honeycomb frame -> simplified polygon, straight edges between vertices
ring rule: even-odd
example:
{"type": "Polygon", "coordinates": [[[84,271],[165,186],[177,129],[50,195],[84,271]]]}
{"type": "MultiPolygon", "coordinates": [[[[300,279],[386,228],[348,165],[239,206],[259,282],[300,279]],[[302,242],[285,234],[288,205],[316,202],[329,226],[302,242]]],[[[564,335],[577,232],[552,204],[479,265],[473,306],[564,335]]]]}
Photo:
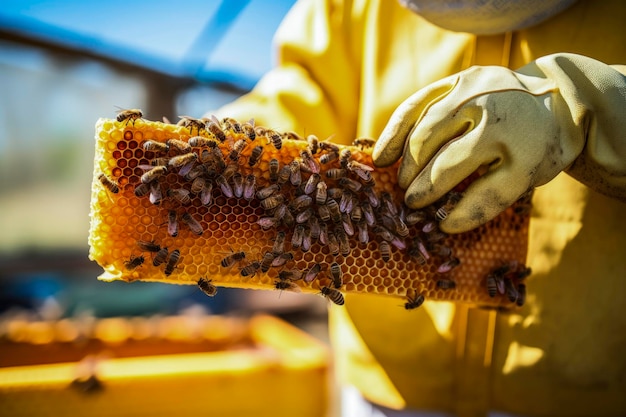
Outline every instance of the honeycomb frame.
{"type": "Polygon", "coordinates": [[[99,119],[96,124],[96,147],[91,201],[90,256],[105,270],[99,280],[150,281],[178,284],[197,284],[202,277],[214,295],[217,287],[288,290],[321,294],[323,287],[333,301],[343,301],[342,293],[351,292],[377,294],[407,298],[406,309],[417,307],[423,299],[444,300],[498,307],[522,304],[528,236],[529,200],[520,201],[486,224],[466,233],[449,235],[438,230],[438,220],[451,208],[449,196],[416,214],[422,219],[411,225],[406,219],[412,212],[403,203],[404,191],[397,186],[397,164],[384,168],[372,168],[371,147],[333,145],[322,141],[322,150],[292,133],[282,134],[258,127],[251,133],[250,126],[227,118],[223,121],[184,119],[177,125],[138,118],[123,120],[99,119]],[[317,170],[331,195],[323,206],[339,206],[341,219],[321,212],[316,200],[317,189],[307,194],[305,184],[317,170]],[[265,273],[264,257],[272,248],[279,231],[285,232],[285,247],[282,253],[292,253],[293,259],[279,267],[270,266],[265,273]],[[202,177],[212,184],[210,205],[192,186],[194,178],[202,177]],[[315,231],[310,239],[312,216],[337,238],[338,246],[327,232],[323,244],[315,231]],[[277,182],[284,182],[270,197],[282,196],[280,203],[257,197],[257,192],[277,182]],[[292,163],[289,178],[270,177],[270,162],[273,158],[279,161],[279,171],[292,163]],[[373,209],[374,220],[361,212],[358,223],[350,220],[357,206],[365,208],[366,202],[379,204],[373,209]],[[165,158],[167,168],[153,179],[145,174],[154,168],[158,158],[165,158]],[[220,150],[225,165],[207,172],[219,164],[211,154],[213,148],[220,150]],[[188,147],[190,138],[204,137],[209,145],[188,147]],[[499,284],[495,293],[489,289],[489,277],[497,277],[499,284]],[[167,256],[158,263],[156,248],[167,248],[167,256]],[[250,183],[241,185],[250,175],[254,176],[256,184],[252,196],[250,183]],[[216,177],[229,171],[224,189],[216,177]],[[274,203],[288,208],[276,217],[274,203]],[[165,151],[145,150],[147,141],[165,151]],[[302,195],[309,195],[302,202],[297,207],[291,202],[302,195]],[[223,143],[212,131],[217,128],[225,134],[223,143]],[[357,232],[367,217],[366,236],[357,232]],[[299,236],[303,230],[308,241],[304,249],[299,236]],[[306,273],[317,265],[320,271],[312,277],[306,273]],[[192,179],[190,172],[201,166],[199,175],[192,179]],[[339,265],[340,278],[333,274],[335,263],[339,265]],[[284,218],[290,214],[297,219],[292,223],[284,218]],[[174,260],[171,253],[179,250],[179,256],[174,260]],[[406,223],[401,236],[399,223],[406,223]],[[509,288],[520,292],[512,297],[509,288]]]}

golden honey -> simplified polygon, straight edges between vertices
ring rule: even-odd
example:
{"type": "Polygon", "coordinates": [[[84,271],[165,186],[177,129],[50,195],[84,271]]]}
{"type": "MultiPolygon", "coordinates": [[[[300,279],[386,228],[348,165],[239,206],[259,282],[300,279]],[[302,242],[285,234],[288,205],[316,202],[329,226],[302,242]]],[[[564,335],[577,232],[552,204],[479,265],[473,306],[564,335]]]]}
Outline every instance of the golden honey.
{"type": "Polygon", "coordinates": [[[519,202],[485,225],[463,234],[448,235],[438,230],[438,221],[452,208],[452,196],[418,212],[403,205],[403,191],[397,185],[397,166],[373,169],[371,148],[323,144],[319,148],[304,140],[277,138],[277,133],[257,127],[255,136],[231,119],[224,125],[214,120],[180,126],[141,119],[119,121],[101,118],[96,125],[96,149],[91,204],[90,255],[104,270],[99,280],[152,281],[180,284],[196,284],[202,278],[219,287],[292,290],[321,294],[324,287],[346,292],[371,293],[405,298],[416,294],[432,300],[447,300],[493,306],[513,305],[517,299],[499,287],[519,288],[525,272],[529,215],[526,202],[519,202]],[[167,248],[167,259],[154,262],[157,252],[146,250],[145,241],[157,248],[167,248]],[[500,280],[495,296],[488,288],[488,276],[500,280]],[[274,244],[278,235],[285,237],[283,247],[277,250],[274,244]],[[119,187],[119,192],[102,181],[103,175],[119,187]],[[224,134],[223,141],[213,133],[219,128],[224,134]],[[269,171],[277,159],[279,172],[269,171]],[[194,146],[184,146],[192,137],[194,146]]]}

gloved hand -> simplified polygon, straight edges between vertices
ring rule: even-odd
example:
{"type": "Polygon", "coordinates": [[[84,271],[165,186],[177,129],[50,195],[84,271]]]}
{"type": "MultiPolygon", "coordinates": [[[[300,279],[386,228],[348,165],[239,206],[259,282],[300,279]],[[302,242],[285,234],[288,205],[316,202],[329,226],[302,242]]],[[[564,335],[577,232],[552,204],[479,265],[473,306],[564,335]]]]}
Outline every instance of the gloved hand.
{"type": "Polygon", "coordinates": [[[399,170],[399,185],[406,190],[405,201],[411,208],[419,208],[435,202],[480,167],[485,173],[471,184],[461,199],[440,226],[447,233],[458,233],[470,230],[494,218],[528,191],[549,181],[563,170],[595,190],[626,201],[626,77],[615,68],[586,57],[570,54],[556,54],[541,58],[515,71],[500,67],[473,67],[423,88],[400,105],[393,114],[373,150],[374,165],[387,167],[403,156],[399,170]]]}

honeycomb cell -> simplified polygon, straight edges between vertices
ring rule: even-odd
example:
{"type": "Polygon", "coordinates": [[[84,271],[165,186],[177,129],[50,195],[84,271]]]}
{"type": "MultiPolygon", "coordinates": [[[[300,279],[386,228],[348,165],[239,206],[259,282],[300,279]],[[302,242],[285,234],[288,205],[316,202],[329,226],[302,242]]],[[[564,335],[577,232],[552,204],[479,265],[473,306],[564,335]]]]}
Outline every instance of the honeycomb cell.
{"type": "MultiPolygon", "coordinates": [[[[302,210],[291,206],[293,200],[303,192],[303,188],[311,174],[301,169],[280,178],[269,178],[269,160],[277,157],[281,168],[300,158],[300,151],[307,146],[306,142],[283,139],[283,147],[279,152],[262,136],[247,145],[241,153],[238,164],[228,168],[238,170],[244,179],[250,173],[256,176],[257,191],[275,182],[282,184],[275,193],[283,199],[286,209],[280,212],[253,194],[250,201],[235,197],[227,198],[217,186],[213,186],[211,205],[204,205],[197,192],[189,194],[190,202],[181,202],[167,192],[171,189],[191,190],[192,179],[187,179],[184,166],[169,170],[158,180],[162,198],[159,205],[151,204],[152,191],[140,197],[134,196],[134,190],[144,172],[140,167],[150,165],[165,153],[142,150],[144,139],[163,141],[171,138],[186,142],[190,138],[189,129],[139,119],[133,128],[102,119],[97,126],[97,146],[95,166],[109,172],[124,191],[115,195],[106,193],[94,176],[92,198],[92,228],[90,232],[90,257],[103,264],[116,266],[115,272],[108,266],[106,279],[143,280],[196,284],[199,275],[209,275],[216,285],[272,289],[281,269],[296,268],[305,271],[318,262],[324,267],[315,282],[294,281],[304,292],[318,292],[321,285],[330,285],[329,264],[337,261],[342,267],[344,285],[340,291],[378,293],[403,297],[409,287],[423,292],[426,298],[451,300],[494,306],[512,305],[504,296],[488,297],[485,286],[485,276],[501,265],[511,265],[512,272],[524,265],[528,230],[528,210],[523,216],[510,209],[483,227],[464,234],[439,237],[423,229],[421,224],[409,226],[409,236],[403,239],[396,234],[397,213],[411,213],[402,203],[403,191],[396,186],[397,166],[373,170],[373,196],[380,200],[384,191],[391,195],[390,203],[381,204],[373,212],[374,222],[367,226],[369,244],[359,244],[357,235],[349,237],[350,252],[344,256],[328,237],[312,238],[310,249],[298,247],[297,241],[292,245],[295,224],[288,219],[302,210]],[[130,271],[123,266],[131,255],[139,255],[135,242],[140,239],[154,240],[165,247],[180,250],[180,260],[170,275],[165,275],[165,267],[155,268],[150,264],[130,271]],[[270,267],[267,273],[258,271],[245,277],[240,274],[241,269],[260,260],[265,252],[272,250],[277,229],[286,233],[285,253],[295,257],[280,266],[270,267]],[[441,290],[436,287],[437,269],[453,255],[434,249],[434,242],[441,242],[462,263],[444,275],[458,284],[455,290],[441,290]],[[246,252],[246,261],[230,269],[220,268],[220,261],[231,247],[246,252]],[[390,260],[385,262],[378,245],[383,240],[377,228],[384,225],[394,236],[390,260]],[[247,164],[252,149],[258,145],[266,147],[258,164],[252,168],[247,164]],[[193,227],[180,220],[185,211],[200,224],[201,235],[193,234],[193,227]],[[276,226],[264,231],[257,222],[260,217],[277,217],[276,226]],[[411,241],[418,238],[426,242],[424,254],[414,249],[411,241]],[[179,237],[171,237],[169,227],[178,224],[179,237]],[[174,223],[168,221],[170,211],[177,214],[174,223]]],[[[221,156],[209,157],[208,148],[194,148],[201,161],[188,166],[189,171],[201,163],[215,172],[225,169],[218,166],[221,157],[228,164],[232,144],[245,136],[229,131],[233,139],[219,146],[221,156]]],[[[322,149],[314,158],[329,189],[344,187],[338,180],[325,176],[326,170],[341,168],[337,159],[321,165],[321,158],[330,152],[322,149]]],[[[372,167],[370,152],[352,148],[352,159],[372,167]]],[[[331,231],[342,226],[315,214],[319,224],[331,231]]],[[[358,201],[373,201],[362,191],[352,191],[358,201]]],[[[172,145],[167,157],[171,158],[185,152],[172,145]]],[[[347,177],[356,182],[361,180],[356,172],[346,172],[347,177]]],[[[216,174],[197,172],[212,182],[216,174]]],[[[330,196],[340,206],[342,196],[330,196]]],[[[307,221],[303,226],[308,235],[311,227],[307,221]]],[[[317,201],[310,205],[318,212],[317,201]]],[[[436,202],[435,209],[446,202],[436,202]]],[[[435,218],[433,230],[438,232],[435,218]]]]}

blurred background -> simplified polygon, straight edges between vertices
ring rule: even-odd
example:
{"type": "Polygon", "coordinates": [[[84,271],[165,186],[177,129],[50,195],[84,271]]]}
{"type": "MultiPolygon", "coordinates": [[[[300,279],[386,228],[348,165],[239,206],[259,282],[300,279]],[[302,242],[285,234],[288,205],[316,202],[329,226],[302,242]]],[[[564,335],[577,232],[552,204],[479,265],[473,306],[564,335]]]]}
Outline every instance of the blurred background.
{"type": "Polygon", "coordinates": [[[96,278],[102,272],[98,265],[88,259],[89,202],[93,168],[95,122],[100,117],[115,118],[117,108],[141,108],[147,119],[160,120],[164,116],[176,123],[179,114],[199,117],[208,110],[217,108],[251,89],[258,79],[272,67],[275,57],[272,45],[273,34],[295,0],[196,0],[162,3],[144,0],[66,1],[7,1],[0,11],[0,180],[0,313],[5,317],[26,311],[36,319],[50,320],[87,315],[101,317],[175,314],[196,308],[211,314],[248,314],[262,310],[278,315],[321,338],[326,339],[326,305],[321,297],[265,291],[220,290],[216,297],[208,298],[194,286],[178,286],[150,283],[101,283],[96,278]]]}

